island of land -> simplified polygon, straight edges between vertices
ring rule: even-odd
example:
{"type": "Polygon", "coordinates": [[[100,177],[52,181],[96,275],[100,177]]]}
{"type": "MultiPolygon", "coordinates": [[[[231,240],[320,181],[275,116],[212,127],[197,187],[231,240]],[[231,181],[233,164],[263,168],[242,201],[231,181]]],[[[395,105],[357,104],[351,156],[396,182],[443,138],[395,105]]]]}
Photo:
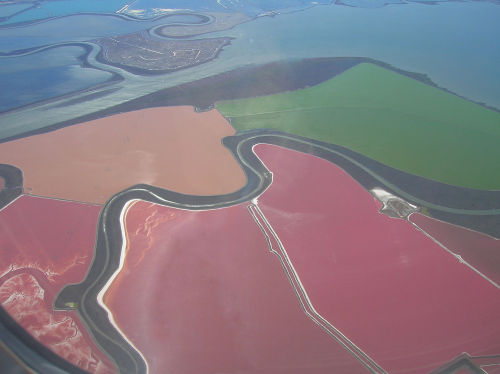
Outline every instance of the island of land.
{"type": "Polygon", "coordinates": [[[168,40],[155,37],[146,32],[135,33],[100,39],[96,41],[102,48],[97,58],[98,60],[111,65],[117,66],[136,74],[162,74],[167,72],[186,68],[204,63],[216,58],[221,49],[226,45],[230,44],[231,38],[224,37],[216,38],[209,38],[190,40],[168,40]]]}

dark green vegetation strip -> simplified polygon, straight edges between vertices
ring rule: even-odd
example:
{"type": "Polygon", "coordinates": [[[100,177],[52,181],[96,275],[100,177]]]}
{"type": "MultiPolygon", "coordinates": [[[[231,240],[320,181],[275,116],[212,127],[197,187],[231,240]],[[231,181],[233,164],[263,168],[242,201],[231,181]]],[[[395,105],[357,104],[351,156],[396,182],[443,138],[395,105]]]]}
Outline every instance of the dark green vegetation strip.
{"type": "Polygon", "coordinates": [[[410,173],[453,185],[481,189],[500,189],[500,170],[497,165],[500,158],[500,114],[444,91],[372,64],[363,63],[330,80],[313,87],[289,92],[255,98],[218,102],[216,106],[224,116],[228,117],[236,130],[264,128],[277,130],[345,146],[390,166],[410,173]]]}

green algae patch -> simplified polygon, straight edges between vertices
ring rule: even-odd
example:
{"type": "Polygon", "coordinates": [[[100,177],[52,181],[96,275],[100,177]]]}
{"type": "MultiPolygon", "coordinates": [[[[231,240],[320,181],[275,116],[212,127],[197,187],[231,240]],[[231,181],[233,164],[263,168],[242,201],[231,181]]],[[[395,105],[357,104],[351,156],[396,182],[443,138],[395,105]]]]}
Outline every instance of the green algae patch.
{"type": "Polygon", "coordinates": [[[494,111],[413,79],[369,63],[363,63],[327,81],[312,87],[284,93],[254,98],[217,102],[216,107],[238,131],[261,128],[281,131],[344,146],[397,169],[449,184],[478,189],[500,189],[500,169],[497,164],[500,159],[500,113],[494,111]]]}

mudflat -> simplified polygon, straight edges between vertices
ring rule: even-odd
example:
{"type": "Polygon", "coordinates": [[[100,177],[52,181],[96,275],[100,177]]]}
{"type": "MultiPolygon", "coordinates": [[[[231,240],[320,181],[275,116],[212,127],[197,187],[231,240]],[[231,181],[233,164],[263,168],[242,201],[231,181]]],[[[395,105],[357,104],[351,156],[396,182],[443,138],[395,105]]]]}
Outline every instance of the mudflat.
{"type": "Polygon", "coordinates": [[[53,132],[36,135],[0,144],[0,157],[2,163],[14,165],[22,170],[24,178],[24,192],[30,194],[85,202],[104,203],[114,194],[136,184],[148,184],[186,194],[213,195],[232,192],[244,186],[246,178],[240,167],[229,151],[221,143],[221,138],[234,134],[234,129],[216,110],[196,114],[192,106],[154,108],[119,114],[60,129],[53,132]]]}

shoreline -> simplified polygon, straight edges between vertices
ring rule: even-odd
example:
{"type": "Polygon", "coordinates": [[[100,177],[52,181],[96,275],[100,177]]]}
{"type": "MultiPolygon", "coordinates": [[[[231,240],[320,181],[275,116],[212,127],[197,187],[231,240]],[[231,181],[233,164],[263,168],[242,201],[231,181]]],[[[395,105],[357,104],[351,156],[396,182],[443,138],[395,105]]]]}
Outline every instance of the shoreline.
{"type": "MultiPolygon", "coordinates": [[[[115,114],[155,107],[189,105],[194,107],[196,111],[203,111],[210,110],[216,102],[226,99],[234,99],[256,97],[296,90],[321,83],[360,63],[367,62],[398,73],[483,107],[500,113],[500,109],[490,107],[484,104],[472,101],[434,83],[427,75],[403,70],[384,62],[364,57],[318,57],[309,59],[296,59],[284,60],[258,65],[249,65],[189,82],[159,90],[149,94],[81,116],[47,126],[0,139],[1,143],[33,135],[54,131],[58,129],[76,124],[109,116],[115,114]],[[259,76],[265,76],[265,79],[255,79],[259,76]],[[315,69],[323,69],[320,74],[315,69]]],[[[80,94],[86,91],[80,91],[39,102],[30,104],[0,113],[0,119],[3,114],[41,105],[53,103],[65,98],[80,94]]],[[[101,98],[111,91],[105,93],[95,92],[90,94],[101,98]]],[[[117,76],[115,83],[124,80],[117,72],[110,72],[117,76]]],[[[95,86],[86,90],[93,91],[100,88],[95,86]]],[[[65,103],[60,103],[57,107],[69,106],[65,103]]],[[[87,101],[84,96],[81,101],[87,101]]]]}

